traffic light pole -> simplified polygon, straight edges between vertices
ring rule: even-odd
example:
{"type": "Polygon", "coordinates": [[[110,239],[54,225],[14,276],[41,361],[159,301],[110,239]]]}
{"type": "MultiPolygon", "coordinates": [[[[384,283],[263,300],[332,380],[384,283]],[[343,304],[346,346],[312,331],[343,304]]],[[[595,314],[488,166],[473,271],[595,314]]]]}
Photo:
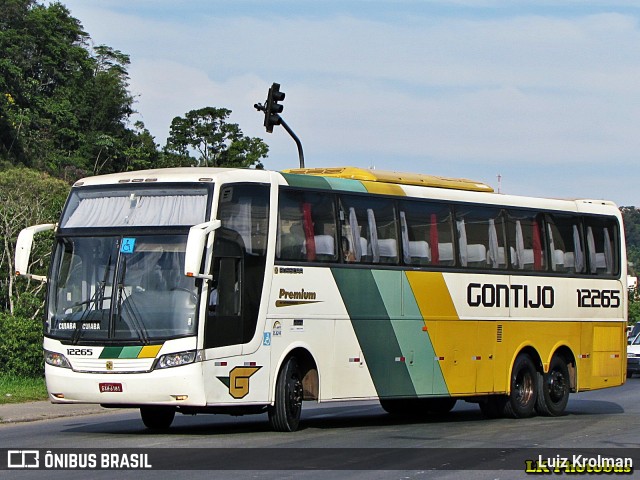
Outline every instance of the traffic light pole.
{"type": "Polygon", "coordinates": [[[279,116],[280,123],[293,139],[297,146],[300,164],[300,168],[305,168],[304,156],[301,142],[297,136],[294,132],[283,119],[279,116]]]}

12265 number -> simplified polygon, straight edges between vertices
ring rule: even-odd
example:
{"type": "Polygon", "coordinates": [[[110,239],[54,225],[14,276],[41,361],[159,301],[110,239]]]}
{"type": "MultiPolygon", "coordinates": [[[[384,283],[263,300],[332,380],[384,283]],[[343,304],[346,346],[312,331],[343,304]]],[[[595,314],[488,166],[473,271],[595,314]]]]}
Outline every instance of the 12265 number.
{"type": "Polygon", "coordinates": [[[618,308],[621,304],[620,291],[618,290],[582,289],[577,289],[577,293],[578,307],[595,308],[618,308]]]}

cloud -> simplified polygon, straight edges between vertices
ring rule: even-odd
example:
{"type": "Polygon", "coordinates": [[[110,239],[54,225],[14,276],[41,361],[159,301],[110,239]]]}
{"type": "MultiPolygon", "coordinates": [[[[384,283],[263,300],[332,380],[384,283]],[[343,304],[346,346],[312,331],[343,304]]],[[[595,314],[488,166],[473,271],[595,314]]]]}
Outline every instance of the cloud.
{"type": "MultiPolygon", "coordinates": [[[[111,9],[73,0],[71,13],[79,17],[94,40],[131,54],[131,88],[139,96],[136,107],[159,144],[164,143],[172,117],[208,105],[233,109],[232,119],[249,135],[265,138],[272,150],[267,166],[282,169],[298,162],[294,146],[282,128],[267,136],[262,127],[262,117],[253,108],[253,103],[264,100],[270,83],[278,80],[286,94],[284,116],[303,141],[307,157],[314,165],[356,163],[391,168],[467,176],[467,171],[478,171],[494,184],[495,173],[518,167],[526,182],[540,182],[543,195],[548,185],[546,172],[555,171],[567,180],[580,168],[590,172],[575,182],[575,188],[590,192],[591,186],[631,204],[633,193],[616,187],[616,173],[633,165],[640,143],[635,127],[640,123],[640,61],[638,17],[623,9],[618,14],[613,7],[591,14],[554,15],[550,8],[540,11],[515,11],[518,2],[508,2],[506,13],[469,8],[461,15],[419,13],[419,2],[405,2],[400,12],[387,18],[368,13],[357,17],[352,9],[333,14],[285,14],[287,2],[276,2],[270,12],[258,15],[241,5],[234,11],[222,10],[217,2],[201,3],[183,15],[168,4],[159,4],[160,16],[150,16],[149,4],[127,7],[123,2],[111,9]]],[[[458,2],[441,1],[439,6],[455,6],[458,2]]]]}

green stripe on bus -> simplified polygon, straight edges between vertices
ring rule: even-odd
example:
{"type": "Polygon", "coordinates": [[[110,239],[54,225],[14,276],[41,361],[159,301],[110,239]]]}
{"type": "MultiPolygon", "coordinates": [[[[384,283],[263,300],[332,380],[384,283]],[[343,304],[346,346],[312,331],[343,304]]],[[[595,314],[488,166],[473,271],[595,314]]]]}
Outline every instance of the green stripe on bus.
{"type": "Polygon", "coordinates": [[[428,332],[423,330],[425,324],[404,271],[373,270],[372,273],[390,318],[391,324],[402,354],[405,358],[404,362],[417,395],[448,394],[439,363],[435,361],[435,352],[428,332]]]}
{"type": "Polygon", "coordinates": [[[287,182],[289,186],[308,188],[323,189],[327,190],[332,188],[325,178],[317,176],[294,174],[281,173],[287,182]]]}
{"type": "Polygon", "coordinates": [[[338,178],[328,177],[324,177],[325,179],[330,185],[333,190],[339,190],[353,192],[360,192],[367,193],[367,190],[361,181],[357,180],[338,178]]]}
{"type": "Polygon", "coordinates": [[[132,359],[137,358],[143,348],[142,346],[127,346],[123,347],[104,347],[99,358],[120,359],[132,359]]]}
{"type": "Polygon", "coordinates": [[[361,348],[378,396],[383,397],[396,396],[415,397],[416,392],[404,362],[400,361],[402,354],[384,302],[378,288],[372,272],[366,269],[351,269],[333,268],[332,272],[350,317],[353,328],[361,348]]]}
{"type": "Polygon", "coordinates": [[[104,347],[99,358],[119,358],[119,356],[124,347],[104,347]]]}
{"type": "Polygon", "coordinates": [[[125,359],[132,359],[137,358],[139,354],[142,349],[142,346],[126,346],[128,347],[123,347],[122,351],[119,356],[118,358],[125,359]]]}

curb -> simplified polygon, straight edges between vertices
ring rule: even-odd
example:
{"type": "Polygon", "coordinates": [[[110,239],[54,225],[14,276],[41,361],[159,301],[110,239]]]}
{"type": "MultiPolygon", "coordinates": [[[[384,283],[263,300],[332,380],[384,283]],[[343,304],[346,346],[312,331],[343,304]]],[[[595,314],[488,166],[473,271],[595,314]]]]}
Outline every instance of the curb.
{"type": "Polygon", "coordinates": [[[0,405],[0,425],[29,422],[52,419],[79,416],[102,414],[117,411],[117,410],[103,408],[99,405],[89,404],[54,404],[47,401],[38,401],[36,402],[31,402],[0,405]]]}

